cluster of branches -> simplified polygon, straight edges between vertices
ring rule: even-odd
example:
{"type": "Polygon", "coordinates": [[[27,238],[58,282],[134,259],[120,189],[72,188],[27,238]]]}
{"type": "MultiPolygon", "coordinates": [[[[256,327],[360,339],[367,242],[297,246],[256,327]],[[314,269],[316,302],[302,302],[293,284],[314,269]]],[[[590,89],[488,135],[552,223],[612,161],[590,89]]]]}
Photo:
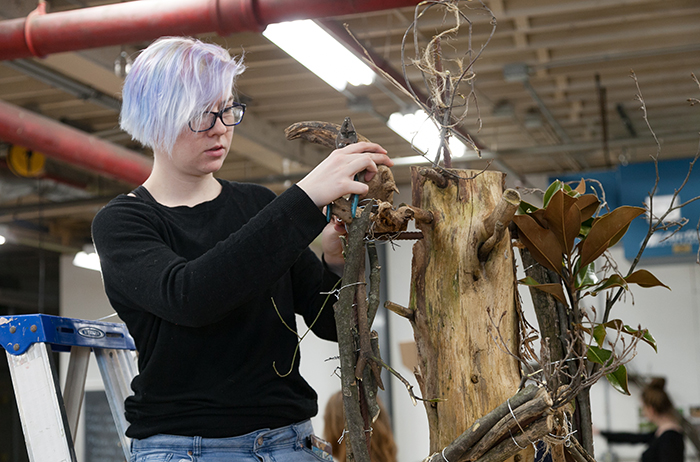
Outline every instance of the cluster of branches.
{"type": "MultiPolygon", "coordinates": [[[[538,331],[522,321],[522,345],[519,357],[527,377],[551,389],[555,408],[575,398],[579,414],[577,424],[584,447],[592,453],[592,441],[589,388],[603,376],[620,392],[629,394],[626,364],[635,356],[638,343],[642,341],[656,349],[656,342],[647,329],[630,327],[620,319],[610,319],[612,308],[629,289],[630,283],[645,287],[666,286],[648,271],[636,269],[653,234],[660,230],[671,231],[665,239],[670,238],[688,223],[687,219],[667,220],[673,212],[700,198],[695,197],[678,204],[676,199],[689,181],[694,165],[700,155],[700,146],[690,162],[686,176],[674,192],[669,207],[658,213],[653,208],[660,178],[658,165],[661,146],[648,118],[646,106],[636,76],[632,73],[645,123],[656,141],[657,149],[652,158],[657,175],[645,208],[624,206],[603,214],[599,197],[593,194],[587,194],[584,180],[575,188],[557,181],[544,194],[544,206],[540,208],[521,203],[521,215],[514,218],[527,277],[519,282],[530,286],[539,327],[538,331]],[[621,239],[632,221],[644,213],[648,218],[648,229],[636,256],[625,274],[621,273],[607,251],[621,239]],[[594,308],[585,306],[583,299],[601,293],[606,295],[603,316],[599,319],[594,308]],[[594,262],[602,255],[607,262],[597,271],[594,262]],[[535,345],[537,338],[540,342],[539,354],[535,345]]],[[[693,80],[700,86],[696,77],[692,75],[693,80]]]]}
{"type": "MultiPolygon", "coordinates": [[[[478,129],[482,128],[478,108],[478,101],[474,86],[475,78],[474,65],[490,42],[496,30],[497,21],[493,13],[482,0],[478,0],[478,6],[459,0],[424,0],[414,9],[414,18],[402,37],[401,50],[402,71],[405,85],[399,82],[375,63],[370,54],[365,49],[365,60],[380,75],[411,100],[413,104],[426,114],[425,124],[433,124],[440,132],[440,145],[434,154],[433,168],[440,168],[441,160],[446,168],[450,168],[452,156],[449,144],[450,137],[455,136],[480,155],[480,149],[468,133],[464,133],[458,128],[465,120],[469,112],[471,101],[476,107],[478,129]],[[421,47],[421,35],[418,29],[418,23],[427,13],[435,9],[441,9],[445,18],[452,18],[452,26],[433,36],[425,46],[421,47]],[[465,10],[476,11],[490,17],[491,31],[476,51],[472,42],[472,32],[473,24],[465,10]],[[445,59],[442,49],[448,47],[455,50],[464,47],[451,43],[461,39],[460,33],[465,27],[468,31],[466,50],[461,55],[445,59]],[[408,68],[416,68],[420,73],[423,90],[419,89],[408,77],[408,68]],[[407,52],[412,42],[413,56],[409,57],[407,52]]],[[[360,47],[364,48],[348,28],[348,33],[355,39],[360,47]]],[[[415,151],[424,156],[428,154],[412,146],[415,151]]]]}
{"type": "MultiPolygon", "coordinates": [[[[658,230],[680,231],[687,221],[670,222],[666,219],[674,211],[698,198],[676,205],[675,199],[688,181],[700,149],[690,164],[687,177],[675,192],[669,208],[658,215],[653,209],[653,199],[659,183],[658,162],[661,146],[649,122],[644,101],[636,77],[632,74],[646,123],[657,144],[657,153],[653,158],[657,173],[648,208],[624,206],[604,214],[600,196],[587,194],[584,180],[575,188],[557,181],[545,192],[543,208],[523,203],[519,215],[514,220],[527,277],[520,282],[530,286],[538,319],[539,331],[521,319],[521,351],[511,352],[521,362],[525,380],[530,380],[539,386],[521,389],[513,398],[476,422],[444,450],[429,457],[432,462],[458,461],[501,462],[534,441],[560,438],[570,443],[567,449],[577,461],[591,461],[592,448],[589,387],[605,376],[617,390],[628,393],[626,363],[634,357],[640,340],[656,348],[655,340],[646,329],[631,327],[619,319],[610,319],[611,310],[632,283],[644,287],[666,286],[648,271],[635,269],[651,237],[658,230]],[[633,220],[645,212],[649,215],[649,228],[638,254],[626,274],[619,272],[606,251],[620,240],[633,220]],[[594,309],[585,305],[586,297],[606,293],[605,311],[600,321],[594,309]],[[577,419],[574,423],[583,445],[570,438],[571,401],[576,401],[577,419]],[[595,268],[595,261],[604,255],[608,260],[605,275],[595,268]]],[[[495,32],[496,19],[482,0],[478,9],[491,16],[492,32],[479,50],[474,51],[471,40],[472,24],[457,0],[428,0],[420,3],[401,43],[403,72],[407,86],[400,84],[375,65],[375,70],[414,101],[440,131],[440,146],[432,163],[436,169],[441,160],[446,168],[451,166],[450,137],[456,135],[479,152],[474,142],[456,128],[467,117],[470,101],[478,108],[474,87],[474,64],[495,32]],[[444,8],[445,16],[454,18],[453,26],[433,37],[422,50],[419,46],[418,21],[432,8],[444,8]],[[469,31],[468,49],[460,59],[445,59],[442,50],[465,24],[469,31]],[[428,94],[427,99],[409,82],[407,69],[412,66],[419,71],[428,94]],[[411,38],[415,58],[405,56],[411,38]]],[[[380,384],[379,369],[384,366],[394,373],[381,359],[370,325],[378,304],[378,268],[375,249],[366,242],[372,207],[372,203],[349,226],[345,272],[338,302],[335,306],[338,329],[349,460],[369,461],[369,440],[372,422],[376,415],[376,391],[380,384]],[[371,271],[368,293],[364,277],[365,252],[369,254],[371,271]]],[[[697,228],[700,240],[700,222],[697,228]]]]}

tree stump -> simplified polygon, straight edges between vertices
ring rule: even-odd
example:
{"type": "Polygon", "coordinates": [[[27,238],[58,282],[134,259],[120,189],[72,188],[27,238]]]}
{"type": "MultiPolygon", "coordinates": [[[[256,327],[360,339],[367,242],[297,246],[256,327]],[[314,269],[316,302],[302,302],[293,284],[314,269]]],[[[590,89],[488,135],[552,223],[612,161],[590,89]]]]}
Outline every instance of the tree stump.
{"type": "Polygon", "coordinates": [[[410,308],[413,312],[412,321],[419,359],[416,374],[426,406],[429,424],[431,452],[438,452],[457,437],[476,420],[504,402],[515,393],[520,381],[520,369],[517,360],[504,350],[516,353],[518,346],[518,322],[515,304],[515,279],[512,248],[507,228],[488,255],[479,259],[479,247],[491,236],[484,224],[503,196],[505,174],[498,172],[448,169],[443,173],[430,169],[413,167],[412,172],[413,205],[433,213],[433,223],[416,223],[424,235],[413,247],[410,308]],[[440,175],[448,181],[440,180],[440,175]]]}

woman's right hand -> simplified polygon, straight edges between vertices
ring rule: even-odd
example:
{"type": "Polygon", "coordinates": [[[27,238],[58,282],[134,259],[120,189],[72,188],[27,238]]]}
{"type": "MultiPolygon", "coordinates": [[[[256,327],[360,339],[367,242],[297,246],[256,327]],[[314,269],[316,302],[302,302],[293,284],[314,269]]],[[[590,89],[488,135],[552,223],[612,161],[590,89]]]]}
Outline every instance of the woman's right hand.
{"type": "Polygon", "coordinates": [[[334,151],[306,176],[301,180],[297,184],[313,201],[319,208],[341,197],[350,194],[364,195],[368,190],[368,185],[354,180],[356,174],[365,171],[364,181],[369,181],[377,171],[377,165],[393,166],[393,161],[387,156],[387,152],[379,144],[367,142],[358,142],[334,151]]]}

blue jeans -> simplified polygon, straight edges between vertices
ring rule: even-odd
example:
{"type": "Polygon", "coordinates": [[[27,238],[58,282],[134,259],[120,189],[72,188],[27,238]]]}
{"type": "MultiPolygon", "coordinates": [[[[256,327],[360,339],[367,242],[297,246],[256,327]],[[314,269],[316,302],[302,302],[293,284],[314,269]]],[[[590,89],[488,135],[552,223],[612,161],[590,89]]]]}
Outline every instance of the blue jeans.
{"type": "Polygon", "coordinates": [[[131,444],[131,462],[227,462],[238,461],[261,462],[316,462],[321,461],[332,462],[331,455],[311,445],[312,423],[308,420],[297,424],[271,430],[263,429],[242,436],[227,438],[209,438],[166,435],[157,435],[140,440],[134,439],[131,444]]]}

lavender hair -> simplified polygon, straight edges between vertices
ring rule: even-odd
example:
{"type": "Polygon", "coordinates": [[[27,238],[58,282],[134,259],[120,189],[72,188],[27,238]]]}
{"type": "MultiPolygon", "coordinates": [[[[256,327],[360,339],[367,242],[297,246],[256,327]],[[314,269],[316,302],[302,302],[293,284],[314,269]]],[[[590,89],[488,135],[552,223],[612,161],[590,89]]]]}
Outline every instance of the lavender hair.
{"type": "Polygon", "coordinates": [[[120,116],[120,127],[145,146],[170,154],[178,136],[190,121],[232,97],[236,77],[246,69],[241,58],[237,59],[221,46],[186,37],[163,37],[154,42],[138,56],[125,80],[122,93],[123,100],[120,116]]]}

